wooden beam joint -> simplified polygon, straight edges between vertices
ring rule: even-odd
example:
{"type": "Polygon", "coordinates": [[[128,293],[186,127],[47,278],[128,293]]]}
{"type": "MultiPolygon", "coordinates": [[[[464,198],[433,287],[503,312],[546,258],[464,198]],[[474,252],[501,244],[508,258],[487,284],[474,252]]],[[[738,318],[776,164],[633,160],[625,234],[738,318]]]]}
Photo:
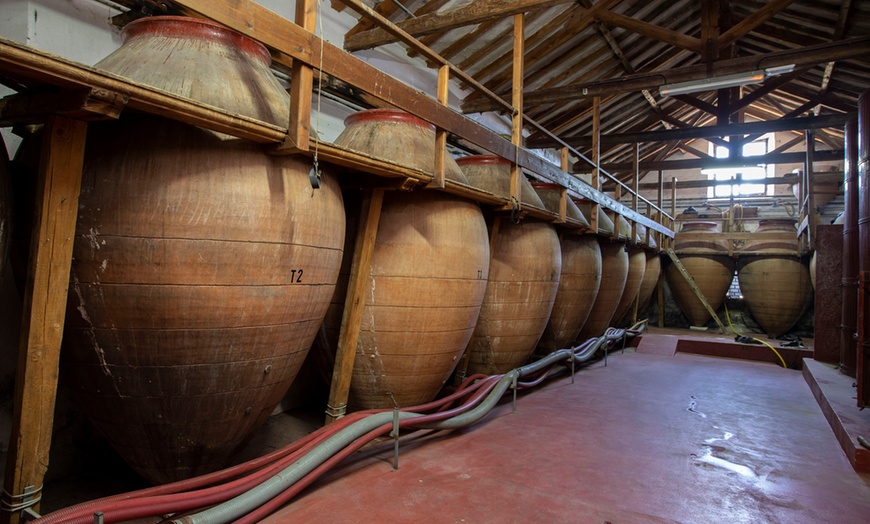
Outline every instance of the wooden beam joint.
{"type": "Polygon", "coordinates": [[[88,121],[117,119],[129,100],[128,96],[98,88],[58,91],[54,90],[10,95],[0,100],[0,126],[4,127],[13,125],[41,123],[52,115],[61,115],[75,120],[88,121]]]}

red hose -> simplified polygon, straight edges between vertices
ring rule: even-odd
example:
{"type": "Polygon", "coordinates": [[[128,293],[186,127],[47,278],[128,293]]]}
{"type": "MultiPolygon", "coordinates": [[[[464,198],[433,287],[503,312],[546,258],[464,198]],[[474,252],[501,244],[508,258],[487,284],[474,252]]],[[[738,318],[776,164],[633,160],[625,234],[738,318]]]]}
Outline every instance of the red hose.
{"type": "MultiPolygon", "coordinates": [[[[388,432],[392,429],[392,424],[385,424],[361,437],[322,463],[289,488],[256,510],[235,522],[235,524],[255,524],[281,507],[337,464],[377,437],[388,432]]],[[[418,425],[422,422],[430,422],[454,416],[460,412],[467,411],[480,402],[495,386],[497,380],[489,380],[487,386],[476,393],[467,403],[455,409],[457,413],[446,414],[446,411],[406,420],[400,422],[400,427],[404,425],[418,425]]]]}
{"type": "MultiPolygon", "coordinates": [[[[315,431],[299,440],[269,454],[221,471],[173,483],[108,497],[83,503],[47,515],[36,521],[41,524],[79,523],[90,524],[94,510],[103,511],[105,522],[115,522],[195,508],[224,501],[259,484],[333,434],[362,418],[379,410],[368,410],[353,413],[315,431]],[[191,490],[225,481],[236,477],[240,477],[230,482],[197,491],[191,490]],[[252,471],[256,471],[245,477],[240,476],[252,471]]],[[[408,411],[423,411],[437,407],[442,407],[479,389],[484,383],[472,384],[479,376],[468,377],[453,395],[425,404],[409,408],[408,411]]]]}
{"type": "MultiPolygon", "coordinates": [[[[190,510],[223,502],[253,488],[294,462],[333,435],[355,422],[371,414],[386,410],[365,410],[347,415],[278,450],[259,458],[213,473],[164,485],[112,496],[72,506],[42,517],[35,522],[42,524],[88,524],[93,521],[93,511],[101,510],[106,523],[190,510]]],[[[491,392],[503,375],[485,375],[477,374],[466,378],[452,394],[428,403],[403,409],[407,412],[430,413],[400,421],[399,427],[414,430],[429,423],[451,418],[475,407],[491,392]]],[[[282,494],[245,517],[238,522],[254,522],[266,516],[285,503],[342,460],[369,442],[391,429],[392,424],[386,424],[359,438],[310,472],[282,494]]],[[[549,368],[531,375],[529,380],[517,383],[518,388],[524,389],[539,385],[551,373],[549,368]]],[[[575,354],[585,352],[598,339],[591,339],[574,349],[575,354]]],[[[606,333],[609,345],[615,339],[621,330],[610,329],[606,333]]]]}

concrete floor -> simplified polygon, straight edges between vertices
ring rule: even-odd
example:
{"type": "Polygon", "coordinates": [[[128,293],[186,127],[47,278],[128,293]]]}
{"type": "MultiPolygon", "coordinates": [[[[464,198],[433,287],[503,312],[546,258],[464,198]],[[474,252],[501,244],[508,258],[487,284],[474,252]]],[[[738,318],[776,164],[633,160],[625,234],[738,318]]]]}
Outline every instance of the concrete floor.
{"type": "Polygon", "coordinates": [[[544,522],[821,523],[866,522],[870,513],[870,475],[855,474],[800,372],[769,364],[678,353],[674,357],[628,351],[580,370],[573,385],[566,376],[521,396],[516,414],[505,402],[475,427],[448,433],[428,433],[406,437],[402,444],[399,471],[392,471],[392,444],[388,442],[360,453],[305,492],[267,522],[544,522]]]}
{"type": "MultiPolygon", "coordinates": [[[[774,364],[665,351],[648,336],[638,349],[630,348],[578,371],[573,385],[566,374],[520,396],[515,414],[508,398],[474,427],[452,432],[423,432],[403,437],[399,471],[392,471],[392,441],[361,450],[270,518],[267,522],[543,522],[820,523],[867,522],[870,515],[870,474],[856,474],[800,371],[785,369],[774,364]]],[[[122,464],[107,459],[99,473],[50,483],[44,488],[45,512],[88,499],[141,487],[141,482],[122,464]]],[[[245,452],[246,457],[267,452],[317,427],[323,419],[320,411],[273,416],[245,452]]]]}

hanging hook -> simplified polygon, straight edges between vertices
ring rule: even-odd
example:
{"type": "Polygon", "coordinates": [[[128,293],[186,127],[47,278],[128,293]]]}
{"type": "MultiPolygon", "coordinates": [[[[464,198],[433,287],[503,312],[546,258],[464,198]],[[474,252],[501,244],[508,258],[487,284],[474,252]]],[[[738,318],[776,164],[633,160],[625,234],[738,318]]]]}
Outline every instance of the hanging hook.
{"type": "Polygon", "coordinates": [[[520,203],[515,196],[511,196],[511,207],[510,218],[511,222],[515,224],[519,224],[521,220],[521,207],[520,203]]]}

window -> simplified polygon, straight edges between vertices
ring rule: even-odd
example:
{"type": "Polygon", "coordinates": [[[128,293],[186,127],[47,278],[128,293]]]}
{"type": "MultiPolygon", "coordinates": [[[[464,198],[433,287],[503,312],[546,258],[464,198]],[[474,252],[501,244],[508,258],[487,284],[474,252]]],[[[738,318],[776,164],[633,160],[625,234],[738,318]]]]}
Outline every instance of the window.
{"type": "MultiPolygon", "coordinates": [[[[773,195],[774,186],[749,182],[753,180],[761,180],[772,175],[772,166],[763,164],[755,167],[725,168],[702,170],[711,180],[720,180],[725,181],[733,179],[739,175],[743,182],[737,185],[721,185],[710,187],[708,191],[708,197],[712,198],[732,196],[732,189],[734,197],[747,196],[756,196],[773,195]]],[[[773,140],[773,135],[766,135],[750,143],[743,144],[742,153],[744,157],[759,156],[767,153],[769,144],[773,140]]],[[[727,147],[711,144],[712,152],[716,158],[729,158],[729,152],[727,147]]]]}

